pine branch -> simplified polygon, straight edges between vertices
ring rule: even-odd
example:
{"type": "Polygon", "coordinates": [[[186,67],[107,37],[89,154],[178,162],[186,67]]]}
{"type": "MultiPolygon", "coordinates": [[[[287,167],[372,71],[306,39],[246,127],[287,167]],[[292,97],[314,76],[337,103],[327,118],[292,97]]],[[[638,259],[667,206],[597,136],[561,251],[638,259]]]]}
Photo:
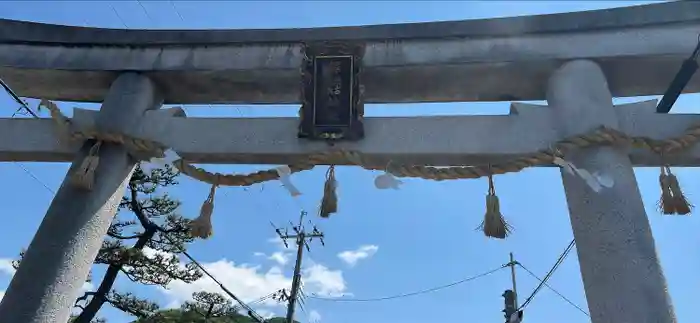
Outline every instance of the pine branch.
{"type": "Polygon", "coordinates": [[[139,318],[155,318],[158,308],[157,304],[128,293],[124,294],[112,290],[117,277],[122,274],[133,282],[143,285],[159,285],[164,287],[174,280],[189,282],[199,279],[202,275],[199,269],[192,264],[182,266],[177,255],[193,240],[189,235],[187,224],[189,220],[175,214],[180,202],[164,193],[156,193],[160,189],[177,184],[176,178],[179,174],[170,166],[146,173],[137,165],[128,184],[128,190],[122,198],[119,207],[120,211],[110,227],[94,263],[107,265],[107,270],[98,288],[93,292],[87,293],[76,301],[76,306],[84,310],[75,319],[74,323],[86,323],[95,319],[97,313],[104,304],[108,304],[116,309],[139,318]],[[152,249],[156,254],[144,254],[144,248],[152,249]],[[124,242],[135,239],[135,243],[130,248],[124,242]],[[162,237],[164,231],[172,241],[162,237]]]}
{"type": "Polygon", "coordinates": [[[125,293],[123,294],[113,291],[107,296],[106,301],[115,308],[139,318],[149,317],[155,314],[160,309],[157,303],[144,299],[138,298],[131,293],[125,293]]]}
{"type": "Polygon", "coordinates": [[[76,299],[74,306],[84,308],[78,304],[81,302],[83,302],[88,300],[88,298],[96,294],[93,292],[87,291],[89,292],[86,292],[81,296],[76,299]]]}
{"type": "Polygon", "coordinates": [[[121,240],[127,240],[136,239],[142,236],[142,233],[132,235],[128,236],[124,236],[114,233],[109,232],[106,234],[110,237],[121,240]]]}
{"type": "Polygon", "coordinates": [[[197,292],[192,294],[192,301],[185,302],[181,307],[182,311],[195,313],[206,319],[219,317],[230,316],[231,314],[236,312],[235,308],[232,304],[231,300],[217,293],[212,293],[201,291],[203,292],[197,292]]]}
{"type": "Polygon", "coordinates": [[[173,280],[178,280],[186,282],[192,282],[202,277],[202,273],[195,267],[187,264],[184,268],[180,268],[180,260],[176,255],[172,255],[157,253],[153,255],[147,256],[142,253],[136,254],[135,252],[129,259],[128,266],[124,266],[124,273],[133,281],[149,285],[160,285],[164,286],[168,284],[173,280]]]}
{"type": "MultiPolygon", "coordinates": [[[[104,303],[108,300],[107,298],[115,283],[118,275],[122,270],[124,263],[117,263],[109,265],[101,283],[93,295],[91,299],[80,314],[75,320],[75,323],[86,323],[94,319],[97,313],[104,303]]],[[[152,238],[156,231],[147,229],[145,233],[138,240],[133,247],[122,254],[122,260],[127,261],[129,260],[132,254],[139,253],[149,240],[152,238]]]]}

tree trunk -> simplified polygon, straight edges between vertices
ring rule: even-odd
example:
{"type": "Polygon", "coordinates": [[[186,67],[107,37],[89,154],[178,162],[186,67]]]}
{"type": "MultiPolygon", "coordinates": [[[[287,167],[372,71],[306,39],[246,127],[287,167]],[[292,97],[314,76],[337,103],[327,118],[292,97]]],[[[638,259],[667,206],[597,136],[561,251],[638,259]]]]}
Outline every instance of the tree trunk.
{"type": "MultiPolygon", "coordinates": [[[[107,269],[102,281],[90,300],[81,313],[70,323],[90,323],[107,300],[107,295],[112,289],[117,277],[123,266],[123,264],[110,264],[107,269]]],[[[146,243],[151,240],[157,231],[155,228],[148,228],[139,238],[132,248],[132,249],[141,250],[145,247],[146,243]]]]}

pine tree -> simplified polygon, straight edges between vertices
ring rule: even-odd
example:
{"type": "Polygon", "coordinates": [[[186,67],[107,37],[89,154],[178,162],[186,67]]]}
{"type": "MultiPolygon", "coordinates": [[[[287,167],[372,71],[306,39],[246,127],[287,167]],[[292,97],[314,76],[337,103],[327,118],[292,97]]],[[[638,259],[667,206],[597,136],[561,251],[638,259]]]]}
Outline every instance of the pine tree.
{"type": "Polygon", "coordinates": [[[111,225],[94,263],[96,265],[106,266],[106,271],[100,283],[94,291],[86,292],[76,300],[75,306],[79,309],[79,314],[72,319],[71,323],[96,323],[100,320],[97,316],[98,311],[106,304],[138,318],[150,317],[159,311],[158,304],[130,293],[119,292],[113,288],[117,279],[121,274],[137,284],[165,286],[174,280],[193,282],[203,275],[194,264],[189,263],[182,267],[178,256],[193,239],[189,234],[187,226],[188,220],[175,213],[181,203],[165,193],[158,194],[157,190],[178,184],[176,177],[180,174],[169,166],[151,170],[148,174],[137,166],[129,182],[126,192],[119,206],[119,211],[111,225]]]}
{"type": "Polygon", "coordinates": [[[233,306],[231,300],[220,294],[201,291],[192,294],[192,300],[184,303],[180,309],[172,309],[163,311],[144,319],[140,319],[133,323],[257,323],[253,319],[238,313],[239,307],[233,306]]]}
{"type": "Polygon", "coordinates": [[[231,316],[237,313],[237,308],[233,306],[231,300],[217,293],[213,293],[203,291],[192,294],[192,301],[185,302],[182,306],[182,311],[193,312],[205,319],[220,317],[231,316]]]}

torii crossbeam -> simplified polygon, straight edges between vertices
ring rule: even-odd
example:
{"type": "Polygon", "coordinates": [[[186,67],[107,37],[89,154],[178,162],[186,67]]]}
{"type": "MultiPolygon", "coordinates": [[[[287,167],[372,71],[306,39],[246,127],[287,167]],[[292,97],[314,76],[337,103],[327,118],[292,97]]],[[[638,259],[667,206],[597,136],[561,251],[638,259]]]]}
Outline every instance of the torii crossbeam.
{"type": "MultiPolygon", "coordinates": [[[[671,2],[653,5],[565,14],[453,22],[291,30],[217,31],[159,31],[94,29],[0,20],[0,76],[21,96],[55,100],[103,102],[100,112],[76,110],[73,122],[76,128],[91,128],[157,141],[179,152],[188,161],[199,163],[289,163],[327,148],[326,143],[297,138],[299,120],[292,118],[223,119],[188,118],[174,109],[158,111],[163,103],[299,103],[299,68],[304,61],[303,44],[327,41],[362,43],[363,49],[362,95],[365,103],[548,100],[548,107],[514,103],[510,115],[496,116],[364,118],[364,139],[337,143],[334,148],[358,151],[376,166],[385,166],[389,161],[402,164],[461,165],[495,163],[540,150],[561,139],[603,126],[634,136],[664,139],[677,136],[700,119],[697,115],[656,114],[654,100],[612,107],[612,97],[663,94],[681,63],[694,48],[700,26],[700,2],[671,2]]],[[[593,323],[675,323],[675,317],[632,166],[699,166],[700,148],[662,157],[636,148],[607,146],[582,149],[566,156],[578,166],[608,174],[616,185],[597,194],[573,175],[562,174],[589,307],[593,323]]],[[[136,162],[121,144],[103,144],[93,191],[83,191],[64,183],[58,191],[0,305],[2,323],[64,323],[105,234],[136,162]]],[[[0,161],[74,161],[69,173],[78,167],[91,145],[72,145],[58,139],[51,120],[0,119],[0,161]]],[[[694,77],[684,91],[700,93],[700,77],[694,77]]]]}

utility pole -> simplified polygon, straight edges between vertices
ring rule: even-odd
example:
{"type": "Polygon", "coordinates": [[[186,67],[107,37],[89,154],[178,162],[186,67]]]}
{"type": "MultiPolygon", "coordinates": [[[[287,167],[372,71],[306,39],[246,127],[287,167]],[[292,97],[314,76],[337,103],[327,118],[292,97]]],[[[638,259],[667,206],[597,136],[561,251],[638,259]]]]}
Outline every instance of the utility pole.
{"type": "Polygon", "coordinates": [[[513,253],[510,253],[510,260],[507,265],[511,268],[512,289],[507,290],[503,293],[502,297],[504,297],[504,310],[503,310],[506,321],[506,323],[519,323],[522,319],[522,311],[518,309],[516,282],[515,267],[518,263],[514,258],[513,253]]]}
{"type": "Polygon", "coordinates": [[[318,238],[321,244],[325,246],[323,239],[325,235],[314,226],[311,232],[307,233],[303,225],[303,218],[307,213],[303,210],[300,215],[299,224],[296,226],[290,223],[294,234],[289,234],[286,228],[284,234],[281,229],[275,228],[275,231],[282,240],[285,246],[288,247],[287,240],[290,239],[294,239],[297,245],[297,252],[294,270],[292,286],[289,296],[287,298],[288,302],[288,306],[286,318],[286,323],[293,323],[294,313],[301,283],[301,268],[304,249],[310,251],[309,243],[315,238],[318,238]]]}
{"type": "Polygon", "coordinates": [[[512,252],[511,251],[510,256],[509,267],[511,268],[512,288],[512,290],[515,296],[514,301],[514,307],[517,308],[518,306],[517,290],[516,285],[516,276],[515,267],[518,263],[514,260],[514,256],[512,252]]]}

